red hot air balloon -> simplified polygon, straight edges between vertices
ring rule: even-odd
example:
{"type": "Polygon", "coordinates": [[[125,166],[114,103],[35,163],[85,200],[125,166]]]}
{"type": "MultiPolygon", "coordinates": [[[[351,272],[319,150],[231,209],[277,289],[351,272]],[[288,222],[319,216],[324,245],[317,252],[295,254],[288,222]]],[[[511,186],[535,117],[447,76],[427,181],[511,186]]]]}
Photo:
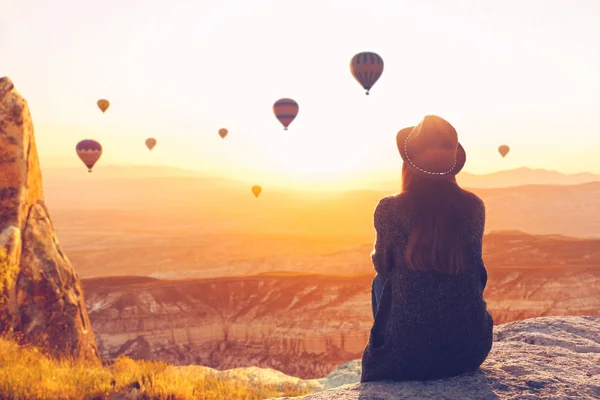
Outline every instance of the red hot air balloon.
{"type": "Polygon", "coordinates": [[[146,139],[145,143],[148,149],[151,150],[154,148],[157,142],[155,138],[150,138],[146,139]]]}
{"type": "Polygon", "coordinates": [[[101,99],[97,101],[98,108],[99,107],[104,114],[106,110],[107,110],[110,105],[110,103],[108,100],[104,99],[101,99]]]}
{"type": "Polygon", "coordinates": [[[102,153],[102,146],[96,141],[90,139],[86,139],[81,141],[77,144],[76,149],[77,154],[82,161],[88,168],[88,172],[92,172],[93,167],[100,157],[102,153]]]}
{"type": "Polygon", "coordinates": [[[352,59],[350,65],[351,72],[356,80],[361,84],[366,91],[366,95],[369,95],[369,92],[372,87],[380,77],[383,71],[384,65],[383,59],[378,54],[371,52],[362,52],[355,55],[352,59]]]}
{"type": "Polygon", "coordinates": [[[298,114],[299,108],[297,102],[292,99],[287,98],[283,98],[276,101],[273,106],[273,110],[276,117],[281,123],[284,127],[284,130],[288,130],[288,127],[298,114]]]}
{"type": "Polygon", "coordinates": [[[498,149],[499,152],[503,158],[507,155],[510,150],[509,146],[505,145],[500,145],[498,149]]]}
{"type": "Polygon", "coordinates": [[[224,139],[227,135],[228,134],[228,130],[226,128],[223,128],[219,129],[218,133],[220,136],[220,137],[224,139]]]}

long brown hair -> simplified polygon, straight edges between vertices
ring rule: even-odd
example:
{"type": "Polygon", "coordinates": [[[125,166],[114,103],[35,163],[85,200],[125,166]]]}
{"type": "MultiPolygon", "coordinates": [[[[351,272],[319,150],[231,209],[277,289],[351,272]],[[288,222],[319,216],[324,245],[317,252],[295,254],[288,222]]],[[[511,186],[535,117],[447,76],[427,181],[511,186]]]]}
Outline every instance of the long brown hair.
{"type": "Polygon", "coordinates": [[[405,250],[405,260],[408,267],[415,270],[434,270],[449,274],[456,274],[464,270],[467,265],[467,257],[465,253],[465,231],[463,227],[467,215],[466,192],[458,186],[455,177],[433,180],[422,177],[414,172],[404,164],[402,170],[402,191],[408,196],[412,215],[409,235],[405,250]]]}

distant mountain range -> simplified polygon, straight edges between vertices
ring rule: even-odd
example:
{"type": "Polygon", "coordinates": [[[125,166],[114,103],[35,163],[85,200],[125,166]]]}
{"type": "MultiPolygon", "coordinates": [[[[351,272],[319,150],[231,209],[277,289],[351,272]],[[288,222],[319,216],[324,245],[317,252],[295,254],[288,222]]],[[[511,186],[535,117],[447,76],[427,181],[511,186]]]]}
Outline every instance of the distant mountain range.
{"type": "Polygon", "coordinates": [[[540,169],[532,169],[523,167],[518,169],[501,171],[488,174],[478,175],[465,172],[458,175],[457,179],[462,186],[467,187],[491,188],[500,187],[517,186],[533,184],[546,185],[571,185],[591,182],[600,181],[600,175],[590,173],[586,172],[574,174],[565,174],[555,171],[540,169]]]}
{"type": "MultiPolygon", "coordinates": [[[[457,180],[461,186],[468,188],[497,188],[536,184],[537,185],[572,185],[584,183],[600,181],[600,174],[595,174],[587,172],[572,174],[566,174],[556,171],[541,169],[533,169],[525,167],[515,169],[498,171],[486,174],[476,174],[468,172],[462,172],[457,175],[457,180]]],[[[399,173],[397,180],[388,179],[384,181],[374,183],[370,188],[377,189],[383,189],[387,187],[399,187],[402,180],[399,173]]]]}
{"type": "MultiPolygon", "coordinates": [[[[567,174],[550,170],[522,167],[516,169],[499,171],[487,174],[475,174],[467,172],[462,172],[456,177],[461,185],[468,188],[498,188],[533,184],[546,185],[570,185],[600,181],[600,174],[585,172],[573,174],[567,174]]],[[[198,171],[166,166],[142,165],[138,166],[114,165],[108,165],[94,169],[94,179],[164,178],[169,177],[195,177],[212,180],[240,182],[244,181],[231,178],[224,178],[219,171],[198,171]]],[[[357,189],[383,190],[398,190],[401,183],[400,173],[381,172],[365,173],[361,173],[357,189]],[[368,181],[368,176],[372,176],[372,181],[368,181]]],[[[86,168],[65,167],[43,168],[44,182],[48,179],[54,181],[63,178],[73,179],[86,178],[88,174],[86,168]]]]}

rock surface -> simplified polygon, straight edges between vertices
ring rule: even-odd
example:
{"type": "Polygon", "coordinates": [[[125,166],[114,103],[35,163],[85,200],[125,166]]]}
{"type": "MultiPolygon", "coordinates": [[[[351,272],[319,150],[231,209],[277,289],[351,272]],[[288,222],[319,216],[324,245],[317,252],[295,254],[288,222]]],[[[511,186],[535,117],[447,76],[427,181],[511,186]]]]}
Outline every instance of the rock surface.
{"type": "Polygon", "coordinates": [[[98,351],[84,302],[82,286],[68,259],[62,251],[45,204],[42,189],[42,180],[32,121],[27,103],[15,89],[10,78],[0,78],[0,248],[6,251],[9,266],[19,266],[16,275],[3,291],[0,306],[0,332],[46,349],[54,356],[66,356],[86,359],[92,362],[99,362],[98,351]]]}
{"type": "Polygon", "coordinates": [[[326,387],[333,387],[338,384],[351,383],[337,388],[306,396],[280,399],[329,400],[379,400],[430,399],[458,400],[471,399],[485,400],[508,399],[574,399],[583,400],[600,399],[600,317],[541,317],[495,326],[493,349],[479,371],[451,378],[424,382],[372,382],[364,384],[356,383],[360,381],[360,360],[347,363],[324,379],[311,381],[326,387]]]}

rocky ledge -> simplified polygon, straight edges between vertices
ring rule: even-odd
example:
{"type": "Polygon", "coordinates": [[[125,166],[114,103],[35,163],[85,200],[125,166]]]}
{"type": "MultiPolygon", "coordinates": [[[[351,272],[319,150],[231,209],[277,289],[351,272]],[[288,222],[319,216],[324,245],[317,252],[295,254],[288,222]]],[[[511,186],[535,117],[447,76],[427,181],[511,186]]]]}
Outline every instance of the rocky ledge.
{"type": "Polygon", "coordinates": [[[330,400],[382,400],[427,399],[461,400],[468,399],[488,400],[513,399],[600,399],[600,317],[540,317],[505,324],[495,327],[493,348],[488,358],[478,371],[446,379],[423,382],[375,382],[360,384],[360,360],[352,361],[343,365],[323,379],[306,381],[322,387],[323,391],[308,396],[277,399],[330,400]]]}

